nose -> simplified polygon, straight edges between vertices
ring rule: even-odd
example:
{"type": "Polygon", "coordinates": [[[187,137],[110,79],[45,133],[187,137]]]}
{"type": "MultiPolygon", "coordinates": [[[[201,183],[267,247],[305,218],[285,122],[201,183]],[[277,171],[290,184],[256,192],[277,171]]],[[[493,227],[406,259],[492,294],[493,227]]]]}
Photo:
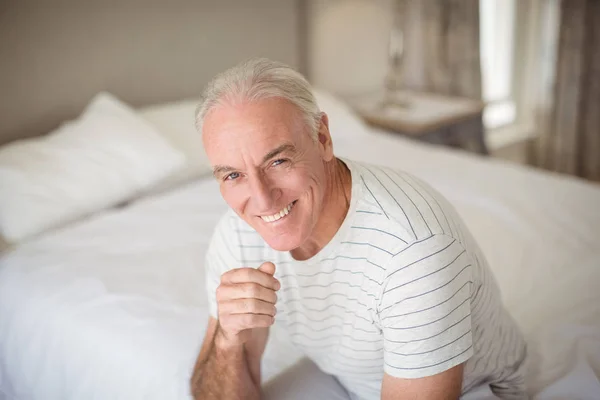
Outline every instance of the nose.
{"type": "Polygon", "coordinates": [[[275,187],[271,181],[265,175],[257,174],[250,179],[251,194],[251,198],[254,204],[256,211],[259,213],[274,211],[273,208],[276,204],[277,200],[281,197],[281,190],[275,187]]]}

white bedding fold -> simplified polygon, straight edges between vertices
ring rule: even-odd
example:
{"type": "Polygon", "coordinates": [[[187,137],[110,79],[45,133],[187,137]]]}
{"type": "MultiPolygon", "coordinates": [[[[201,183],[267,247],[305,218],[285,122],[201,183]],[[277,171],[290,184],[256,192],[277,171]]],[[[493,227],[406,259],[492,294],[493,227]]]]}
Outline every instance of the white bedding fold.
{"type": "MultiPolygon", "coordinates": [[[[109,211],[24,244],[0,259],[0,391],[20,399],[188,399],[188,379],[202,339],[208,314],[204,288],[203,258],[212,230],[225,207],[215,181],[201,181],[162,196],[142,200],[127,208],[109,211]]],[[[596,287],[600,281],[600,188],[589,184],[497,162],[482,162],[476,157],[403,142],[386,135],[336,147],[341,156],[403,168],[428,181],[452,201],[480,243],[498,279],[506,303],[527,336],[533,361],[528,378],[532,393],[541,399],[568,398],[592,399],[600,396],[600,294],[596,287]]],[[[285,342],[285,333],[274,330],[264,360],[265,380],[297,360],[300,354],[285,342]]]]}

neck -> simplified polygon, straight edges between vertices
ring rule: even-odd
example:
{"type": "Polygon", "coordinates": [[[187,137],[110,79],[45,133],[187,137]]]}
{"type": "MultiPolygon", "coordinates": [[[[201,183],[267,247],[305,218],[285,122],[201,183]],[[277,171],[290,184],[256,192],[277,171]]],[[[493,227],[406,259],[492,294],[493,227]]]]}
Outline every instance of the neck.
{"type": "Polygon", "coordinates": [[[304,243],[299,247],[290,252],[293,258],[297,260],[305,260],[314,256],[331,241],[341,226],[347,214],[350,205],[352,181],[351,174],[346,165],[340,159],[335,158],[326,164],[326,175],[327,189],[324,196],[323,205],[317,222],[313,230],[313,235],[304,243]]]}

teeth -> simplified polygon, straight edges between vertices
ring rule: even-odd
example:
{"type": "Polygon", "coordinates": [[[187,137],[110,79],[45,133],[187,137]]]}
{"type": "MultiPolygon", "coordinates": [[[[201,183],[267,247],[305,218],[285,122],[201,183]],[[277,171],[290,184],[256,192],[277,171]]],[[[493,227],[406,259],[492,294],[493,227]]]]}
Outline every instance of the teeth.
{"type": "Polygon", "coordinates": [[[262,219],[267,222],[273,222],[278,220],[283,217],[289,213],[294,203],[290,203],[290,204],[280,211],[270,216],[261,216],[262,219]]]}

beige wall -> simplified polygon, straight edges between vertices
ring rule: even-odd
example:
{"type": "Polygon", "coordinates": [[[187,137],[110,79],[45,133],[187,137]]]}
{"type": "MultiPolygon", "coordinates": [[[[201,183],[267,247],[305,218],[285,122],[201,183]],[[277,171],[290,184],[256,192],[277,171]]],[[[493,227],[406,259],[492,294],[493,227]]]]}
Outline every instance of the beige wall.
{"type": "Polygon", "coordinates": [[[223,69],[251,56],[267,56],[297,66],[301,65],[300,0],[97,0],[28,0],[0,1],[0,144],[19,137],[40,135],[57,126],[60,121],[76,116],[95,93],[101,90],[110,91],[133,105],[138,106],[198,95],[202,87],[210,77],[223,69]]]}

